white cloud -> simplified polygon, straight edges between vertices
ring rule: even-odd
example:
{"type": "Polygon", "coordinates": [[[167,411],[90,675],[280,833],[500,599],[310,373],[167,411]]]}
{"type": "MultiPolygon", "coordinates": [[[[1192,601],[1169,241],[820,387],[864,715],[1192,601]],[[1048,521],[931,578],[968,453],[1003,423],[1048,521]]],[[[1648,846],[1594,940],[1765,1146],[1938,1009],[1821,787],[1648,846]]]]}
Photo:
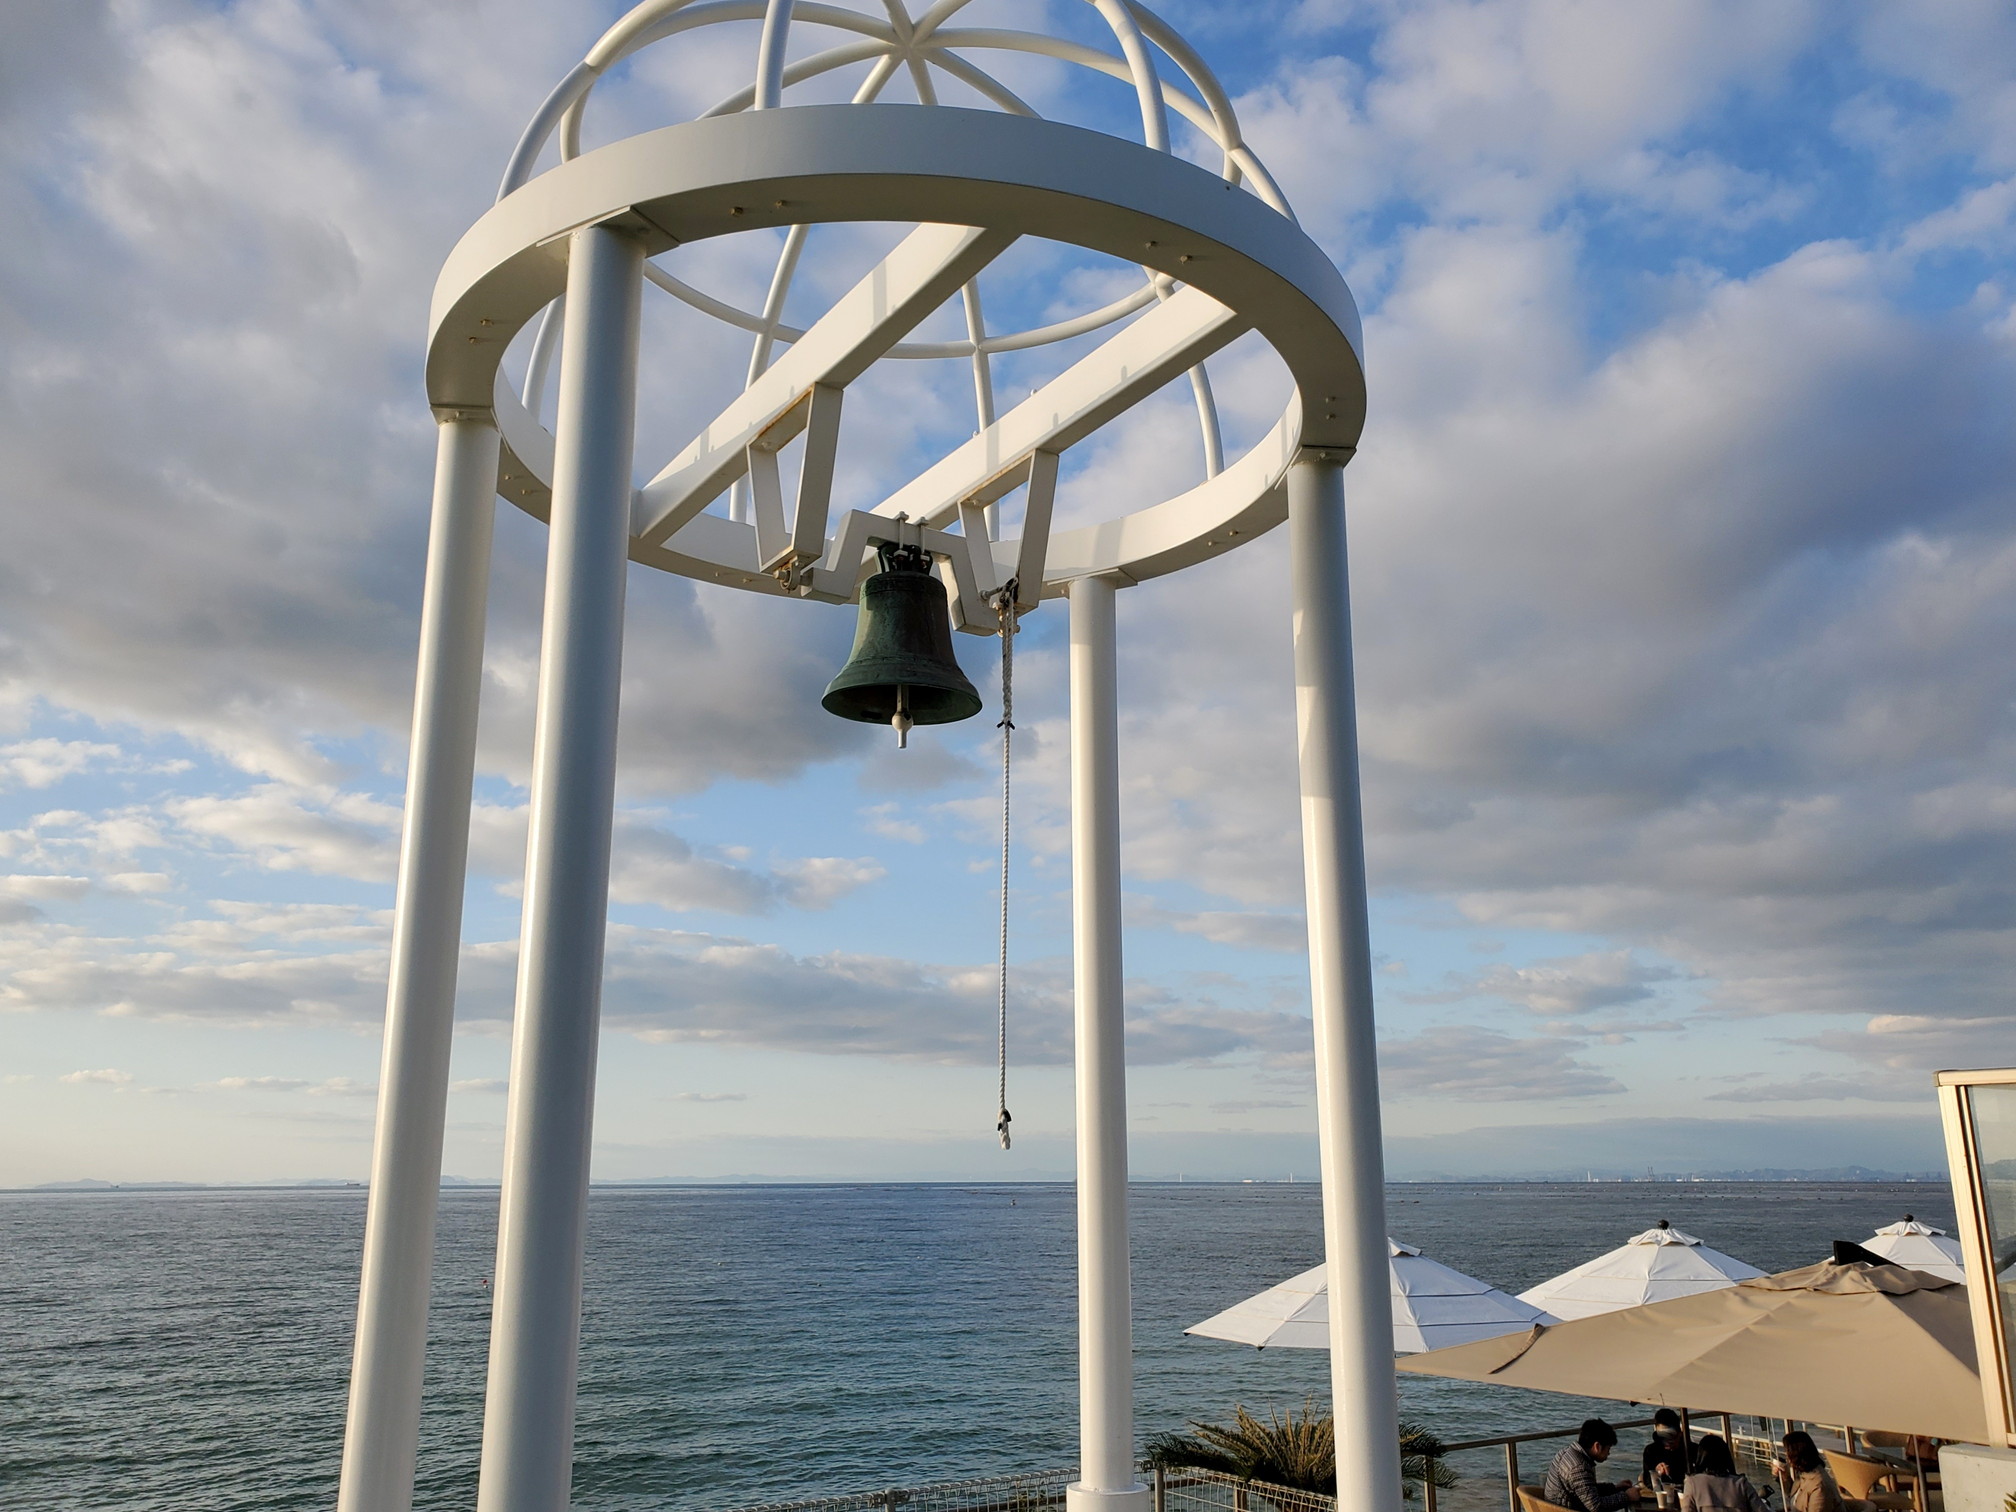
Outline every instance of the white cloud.
{"type": "MultiPolygon", "coordinates": [[[[840,951],[802,958],[774,946],[714,936],[623,930],[614,931],[604,1009],[606,1022],[648,1040],[770,1046],[804,1051],[952,1065],[989,1064],[995,1055],[995,980],[992,966],[946,967],[840,951]]],[[[1134,1065],[1203,1062],[1240,1054],[1307,1053],[1307,1017],[1230,1009],[1138,985],[1128,994],[1128,1056],[1134,1065]]],[[[1068,976],[1057,968],[1024,965],[1011,975],[1009,1054],[1014,1064],[1068,1065],[1073,1045],[1068,976]]]]}
{"type": "Polygon", "coordinates": [[[101,879],[102,885],[110,891],[144,895],[165,892],[174,887],[175,879],[171,874],[164,872],[135,872],[112,873],[101,879]]]}
{"type": "Polygon", "coordinates": [[[302,1093],[312,1096],[360,1097],[376,1095],[376,1087],[359,1083],[350,1078],[342,1077],[319,1080],[265,1076],[254,1077],[234,1076],[221,1078],[213,1084],[219,1090],[236,1091],[302,1093]]]}
{"type": "Polygon", "coordinates": [[[745,915],[767,913],[780,904],[807,909],[823,909],[850,892],[883,876],[883,867],[869,859],[811,858],[785,862],[770,870],[756,870],[727,859],[698,853],[686,840],[637,816],[623,815],[617,824],[610,886],[612,899],[622,902],[651,904],[673,910],[704,908],[745,915]]]}
{"type": "Polygon", "coordinates": [[[120,1069],[105,1068],[80,1070],[64,1074],[57,1079],[65,1084],[100,1084],[122,1089],[131,1086],[136,1078],[130,1073],[120,1069]]]}
{"type": "MultiPolygon", "coordinates": [[[[2016,804],[1992,776],[2016,758],[2016,674],[1994,650],[2016,631],[2016,536],[2006,526],[2016,446],[1997,406],[2016,401],[2013,353],[1961,323],[1922,324],[1890,308],[1874,260],[1847,247],[1813,247],[1747,280],[1714,283],[1671,319],[1591,366],[1560,346],[1572,304],[1559,261],[1535,251],[1522,271],[1476,272],[1503,234],[1437,229],[1368,326],[1381,355],[1377,437],[1352,468],[1354,585],[1371,880],[1385,891],[1450,899],[1473,925],[1606,937],[1708,980],[1726,1009],[1862,1013],[1929,997],[1966,1014],[1998,1001],[2016,953],[2008,906],[2016,804]]],[[[1247,907],[1286,908],[1300,900],[1300,865],[1285,624],[1256,607],[1278,601],[1285,565],[1274,538],[1173,581],[1144,585],[1123,599],[1125,824],[1134,876],[1198,882],[1247,907]]],[[[1054,758],[1024,789],[1060,801],[1064,774],[1054,758]]]]}
{"type": "Polygon", "coordinates": [[[1655,988],[1682,975],[1669,966],[1640,962],[1629,949],[1548,960],[1522,967],[1499,963],[1467,979],[1457,978],[1440,991],[1407,994],[1411,1001],[1444,1002],[1479,996],[1496,997],[1543,1015],[1570,1017],[1602,1010],[1636,1006],[1654,999],[1655,988]]]}
{"type": "MultiPolygon", "coordinates": [[[[996,1053],[994,965],[948,966],[843,952],[800,956],[771,944],[695,932],[612,926],[602,1015],[608,1029],[654,1041],[726,1044],[950,1065],[989,1064],[996,1053]]],[[[178,924],[156,937],[128,942],[49,930],[0,935],[0,1008],[233,1025],[324,1024],[376,1029],[381,1020],[387,955],[379,920],[317,909],[258,912],[246,904],[229,919],[178,924]],[[329,944],[329,950],[301,953],[302,945],[329,944]]],[[[1307,1015],[1244,1010],[1138,983],[1129,987],[1129,1057],[1136,1064],[1200,1063],[1243,1054],[1297,1062],[1308,1055],[1307,1015]]],[[[1010,1055],[1018,1064],[1068,1064],[1073,1038],[1067,970],[1040,964],[1018,966],[1011,980],[1010,1055]]],[[[457,1018],[476,1027],[509,1020],[518,944],[497,940],[464,947],[457,1018]]],[[[279,1089],[278,1082],[229,1077],[221,1086],[279,1089]]]]}
{"type": "Polygon", "coordinates": [[[1989,165],[2016,166],[2016,87],[2007,64],[2016,53],[2016,19],[1995,0],[1958,0],[1933,7],[1868,6],[1855,11],[1855,38],[1870,65],[1889,77],[1880,93],[1892,100],[1904,93],[1893,86],[1897,79],[1944,95],[1945,112],[1911,110],[1913,121],[1945,151],[1976,155],[1989,165]]]}
{"type": "Polygon", "coordinates": [[[778,868],[781,895],[797,908],[825,909],[854,890],[879,880],[887,874],[881,863],[868,858],[817,857],[784,864],[778,868]]]}
{"type": "Polygon", "coordinates": [[[235,1076],[221,1078],[214,1084],[218,1089],[227,1091],[286,1092],[306,1091],[315,1084],[305,1079],[275,1077],[271,1076],[253,1077],[235,1076]]]}
{"type": "Polygon", "coordinates": [[[1863,1067],[1858,1080],[1874,1089],[1911,1088],[1918,1097],[1930,1096],[1932,1072],[1953,1067],[2016,1064],[2016,1018],[2005,1014],[1942,1017],[1922,1014],[1894,1013],[1871,1016],[1860,1031],[1831,1029],[1810,1037],[1806,1043],[1816,1050],[1842,1055],[1863,1067]]]}
{"type": "Polygon", "coordinates": [[[1198,936],[1218,944],[1302,954],[1307,948],[1306,919],[1296,914],[1251,911],[1191,910],[1170,909],[1140,895],[1130,895],[1125,900],[1127,925],[1145,929],[1163,928],[1198,936]]]}
{"type": "Polygon", "coordinates": [[[185,830],[275,870],[301,870],[317,874],[383,882],[394,874],[400,812],[395,806],[355,794],[305,791],[286,784],[268,782],[242,794],[171,800],[168,811],[185,830]]]}
{"type": "Polygon", "coordinates": [[[1389,1096],[1450,1098],[1468,1102],[1537,1101],[1599,1096],[1625,1091],[1623,1083],[1578,1057],[1582,1042],[1558,1037],[1513,1038],[1476,1026],[1449,1026],[1429,1030],[1410,1038],[1382,1042],[1379,1053],[1382,1084],[1389,1096]]]}
{"type": "Polygon", "coordinates": [[[59,900],[73,900],[84,895],[91,886],[90,879],[82,877],[36,874],[0,875],[0,895],[10,899],[59,900]]]}
{"type": "Polygon", "coordinates": [[[1745,1103],[1820,1101],[1830,1103],[1870,1101],[1923,1103],[1927,1095],[1926,1086],[1872,1079],[1814,1074],[1791,1080],[1768,1082],[1745,1082],[1708,1095],[1706,1100],[1745,1103]]]}
{"type": "MultiPolygon", "coordinates": [[[[267,782],[241,794],[170,800],[166,810],[185,831],[223,851],[277,871],[302,871],[363,881],[388,882],[396,867],[401,815],[398,806],[353,793],[267,782]]],[[[813,857],[782,861],[768,869],[754,869],[720,855],[707,855],[659,823],[653,812],[623,809],[615,819],[610,885],[611,900],[680,910],[709,909],[739,914],[767,913],[779,905],[818,910],[884,875],[882,867],[870,858],[813,857]]],[[[525,855],[526,807],[478,803],[471,817],[471,870],[506,878],[505,888],[515,894],[525,855]]]]}
{"type": "Polygon", "coordinates": [[[121,757],[122,753],[117,746],[100,743],[39,738],[0,745],[0,779],[31,789],[46,788],[63,779],[121,757]]]}
{"type": "Polygon", "coordinates": [[[1282,180],[1303,214],[1335,233],[1338,212],[1363,215],[1390,197],[1423,201],[1437,218],[1538,221],[1580,191],[1600,193],[1611,212],[1689,213],[1711,223],[1741,216],[1759,193],[1744,173],[1703,152],[1674,150],[1671,139],[1742,86],[1764,83],[1814,38],[1822,12],[1811,0],[1747,3],[1742,0],[1665,0],[1608,8],[1545,0],[1432,0],[1419,4],[1340,7],[1336,0],[1310,0],[1300,10],[1300,24],[1318,34],[1331,25],[1376,26],[1369,71],[1302,46],[1269,83],[1239,101],[1248,136],[1282,180]]]}
{"type": "Polygon", "coordinates": [[[928,838],[925,829],[914,817],[902,817],[903,812],[896,803],[887,803],[868,807],[862,811],[863,822],[873,834],[911,844],[921,844],[928,838]]]}

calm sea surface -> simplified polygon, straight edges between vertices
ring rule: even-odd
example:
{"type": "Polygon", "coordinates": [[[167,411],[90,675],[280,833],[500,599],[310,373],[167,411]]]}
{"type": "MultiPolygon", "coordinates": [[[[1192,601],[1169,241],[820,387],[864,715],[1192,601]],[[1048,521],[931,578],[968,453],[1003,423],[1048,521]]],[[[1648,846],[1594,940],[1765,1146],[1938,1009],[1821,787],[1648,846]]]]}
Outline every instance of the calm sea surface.
{"type": "MultiPolygon", "coordinates": [[[[854,1186],[596,1190],[592,1203],[574,1504],[598,1512],[722,1508],[775,1499],[1067,1465],[1076,1461],[1073,1198],[1067,1187],[854,1186]]],[[[0,1194],[0,1509],[330,1509],[334,1501],[364,1200],[358,1191],[0,1194]]],[[[1705,1184],[1398,1185],[1389,1194],[1392,1233],[1455,1267],[1517,1291],[1589,1258],[1663,1218],[1768,1271],[1822,1259],[1833,1237],[1860,1239],[1907,1212],[1950,1227],[1951,1197],[1942,1185],[1705,1184]]],[[[1320,1352],[1267,1351],[1183,1337],[1182,1328],[1320,1259],[1318,1194],[1306,1185],[1137,1186],[1132,1197],[1139,1418],[1143,1433],[1328,1393],[1320,1352]]],[[[432,1510],[473,1506],[496,1193],[452,1190],[444,1194],[418,1505],[432,1510]]],[[[1453,1439],[1574,1422],[1593,1409],[1573,1398],[1402,1378],[1403,1412],[1453,1439]]]]}

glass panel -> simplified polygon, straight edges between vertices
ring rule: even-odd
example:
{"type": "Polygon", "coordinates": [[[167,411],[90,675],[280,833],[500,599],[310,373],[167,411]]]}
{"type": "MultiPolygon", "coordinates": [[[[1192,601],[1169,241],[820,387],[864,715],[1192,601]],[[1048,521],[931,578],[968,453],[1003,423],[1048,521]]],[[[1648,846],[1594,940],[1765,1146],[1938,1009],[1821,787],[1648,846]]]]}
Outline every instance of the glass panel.
{"type": "Polygon", "coordinates": [[[1996,1280],[1995,1295],[2003,1344],[2001,1368],[2008,1375],[2016,1343],[2016,1085],[1982,1085],[1967,1089],[1975,1140],[1974,1157],[1978,1165],[1985,1206],[1984,1220],[1996,1280]]]}

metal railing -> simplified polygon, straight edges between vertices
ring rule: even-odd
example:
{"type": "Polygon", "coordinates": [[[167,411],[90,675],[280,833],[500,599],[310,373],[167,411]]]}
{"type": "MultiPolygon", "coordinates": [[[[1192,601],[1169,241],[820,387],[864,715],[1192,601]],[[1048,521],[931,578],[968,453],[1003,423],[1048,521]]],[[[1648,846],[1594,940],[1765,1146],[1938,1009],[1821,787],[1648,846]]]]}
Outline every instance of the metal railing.
{"type": "MultiPolygon", "coordinates": [[[[1066,1489],[1078,1476],[1075,1468],[943,1482],[744,1507],[736,1512],[961,1512],[1054,1512],[1064,1506],[1066,1489]]],[[[1319,1493],[1246,1480],[1213,1470],[1158,1468],[1152,1471],[1153,1512],[1335,1512],[1335,1498],[1319,1493]]],[[[1720,1413],[1683,1413],[1680,1418],[1689,1434],[1713,1422],[1736,1455],[1739,1470],[1758,1481],[1768,1500],[1775,1484],[1770,1467],[1780,1430],[1805,1426],[1824,1442],[1833,1439],[1852,1454],[1858,1447],[1856,1430],[1720,1413]]],[[[1578,1425],[1448,1443],[1442,1458],[1492,1449],[1502,1449],[1507,1512],[1522,1512],[1517,1490],[1521,1482],[1520,1445],[1575,1439],[1578,1425]]],[[[1438,1512],[1439,1488],[1430,1480],[1409,1483],[1408,1493],[1425,1512],[1438,1512]]],[[[1650,1417],[1611,1424],[1624,1431],[1650,1427],[1656,1421],[1650,1417]]],[[[1545,1472],[1536,1464],[1536,1481],[1545,1472]]]]}
{"type": "Polygon", "coordinates": [[[736,1512],[894,1512],[900,1508],[913,1512],[1043,1512],[1065,1505],[1065,1488],[1078,1477],[1076,1468],[924,1484],[793,1501],[767,1503],[740,1509],[736,1512]]]}
{"type": "Polygon", "coordinates": [[[1196,1469],[1166,1469],[1158,1467],[1152,1471],[1153,1512],[1335,1512],[1335,1498],[1321,1493],[1245,1480],[1225,1473],[1196,1469]]]}
{"type": "MultiPolygon", "coordinates": [[[[903,1487],[739,1508],[737,1512],[926,1512],[1043,1512],[1064,1506],[1066,1487],[1078,1477],[1075,1468],[903,1487]]],[[[1199,1469],[1157,1470],[1151,1473],[1154,1512],[1335,1512],[1334,1497],[1199,1469]]]]}

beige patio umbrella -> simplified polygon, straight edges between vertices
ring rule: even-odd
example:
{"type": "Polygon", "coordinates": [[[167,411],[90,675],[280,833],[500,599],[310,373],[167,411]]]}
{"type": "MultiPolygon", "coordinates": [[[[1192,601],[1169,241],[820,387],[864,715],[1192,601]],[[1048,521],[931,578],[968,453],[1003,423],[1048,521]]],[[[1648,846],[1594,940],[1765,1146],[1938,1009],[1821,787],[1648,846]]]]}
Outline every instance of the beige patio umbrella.
{"type": "Polygon", "coordinates": [[[1716,1410],[1984,1443],[1986,1428],[1965,1287],[1896,1265],[1822,1263],[1708,1292],[1542,1327],[1520,1334],[1423,1353],[1396,1363],[1402,1372],[1700,1410],[1716,1410]]]}

